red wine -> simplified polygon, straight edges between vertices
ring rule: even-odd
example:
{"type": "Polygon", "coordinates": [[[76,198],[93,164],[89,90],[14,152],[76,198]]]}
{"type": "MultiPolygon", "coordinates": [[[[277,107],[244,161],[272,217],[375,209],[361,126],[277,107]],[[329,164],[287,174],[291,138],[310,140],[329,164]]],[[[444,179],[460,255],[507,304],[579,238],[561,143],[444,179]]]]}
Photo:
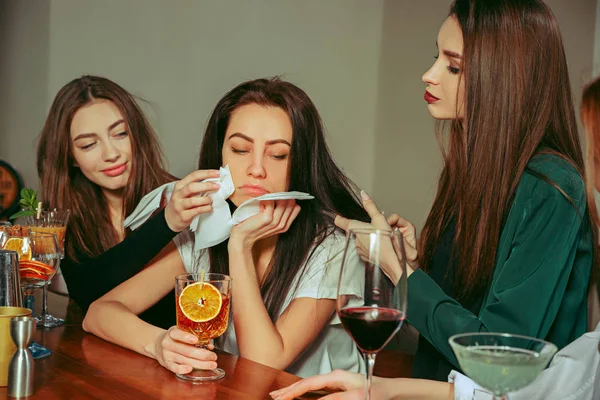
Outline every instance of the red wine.
{"type": "Polygon", "coordinates": [[[353,308],[347,308],[340,311],[340,316],[343,326],[350,335],[361,350],[368,353],[379,351],[396,332],[401,326],[405,317],[404,313],[393,309],[377,307],[355,307],[353,308]]]}

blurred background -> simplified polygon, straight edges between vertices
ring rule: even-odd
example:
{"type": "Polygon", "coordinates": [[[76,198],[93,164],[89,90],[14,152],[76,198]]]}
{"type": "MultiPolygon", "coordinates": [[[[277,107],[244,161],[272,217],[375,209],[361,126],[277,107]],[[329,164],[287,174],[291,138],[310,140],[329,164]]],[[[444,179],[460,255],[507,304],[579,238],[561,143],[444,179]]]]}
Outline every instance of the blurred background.
{"type": "MultiPolygon", "coordinates": [[[[26,187],[38,187],[35,159],[36,141],[54,95],[65,83],[83,74],[103,75],[150,102],[143,106],[159,136],[173,174],[182,177],[196,168],[198,148],[211,110],[223,94],[244,80],[279,74],[303,88],[317,105],[326,125],[328,142],[338,163],[359,186],[371,194],[386,213],[397,212],[422,227],[433,198],[442,160],[434,134],[434,123],[427,112],[421,76],[433,62],[437,33],[452,0],[65,0],[0,0],[0,158],[12,164],[22,175],[26,187]]],[[[595,0],[547,0],[561,25],[571,76],[577,108],[582,87],[600,64],[600,4],[595,0]]]]}

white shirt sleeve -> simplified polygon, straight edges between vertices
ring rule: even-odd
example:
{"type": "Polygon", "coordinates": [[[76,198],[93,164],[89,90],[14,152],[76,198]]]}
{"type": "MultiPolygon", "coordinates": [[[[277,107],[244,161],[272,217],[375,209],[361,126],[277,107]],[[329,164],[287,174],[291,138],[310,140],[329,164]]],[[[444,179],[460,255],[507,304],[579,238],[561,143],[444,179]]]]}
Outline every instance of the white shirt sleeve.
{"type": "MultiPolygon", "coordinates": [[[[335,232],[326,238],[309,256],[308,262],[300,271],[299,275],[292,286],[282,310],[286,308],[295,298],[333,299],[337,299],[338,293],[338,286],[346,241],[342,234],[335,232]]],[[[347,256],[347,262],[345,267],[344,278],[340,288],[340,293],[349,296],[351,302],[362,303],[364,287],[364,265],[353,247],[352,253],[347,256]]]]}

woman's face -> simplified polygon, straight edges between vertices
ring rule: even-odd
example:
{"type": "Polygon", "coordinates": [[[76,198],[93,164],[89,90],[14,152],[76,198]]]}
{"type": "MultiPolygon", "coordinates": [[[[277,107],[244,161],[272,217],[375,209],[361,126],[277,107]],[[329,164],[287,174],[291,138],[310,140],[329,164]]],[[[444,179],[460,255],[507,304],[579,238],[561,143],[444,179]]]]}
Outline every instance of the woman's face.
{"type": "Polygon", "coordinates": [[[236,190],[230,198],[233,203],[238,206],[248,199],[271,193],[288,191],[289,183],[289,157],[291,148],[293,128],[289,117],[285,111],[278,107],[268,107],[255,104],[248,104],[235,109],[231,115],[225,135],[222,153],[222,166],[229,165],[236,190]]]}
{"type": "Polygon", "coordinates": [[[123,188],[127,184],[131,170],[132,147],[128,128],[120,111],[110,100],[99,100],[81,108],[75,113],[71,123],[70,132],[72,155],[75,161],[74,165],[91,181],[106,190],[115,191],[123,188]]]}
{"type": "Polygon", "coordinates": [[[455,16],[450,16],[444,22],[440,29],[437,40],[438,54],[434,63],[428,71],[422,77],[423,82],[427,84],[426,92],[424,97],[428,104],[428,109],[433,118],[443,120],[464,119],[464,79],[460,79],[463,47],[463,40],[461,28],[455,16]]]}

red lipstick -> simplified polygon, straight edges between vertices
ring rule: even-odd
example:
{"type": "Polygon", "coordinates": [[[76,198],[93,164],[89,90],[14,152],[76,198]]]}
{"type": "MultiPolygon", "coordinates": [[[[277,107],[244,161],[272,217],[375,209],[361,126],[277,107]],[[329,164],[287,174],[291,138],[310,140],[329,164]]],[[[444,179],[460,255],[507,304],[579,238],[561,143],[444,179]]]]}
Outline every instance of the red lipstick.
{"type": "Polygon", "coordinates": [[[440,99],[434,96],[430,93],[427,91],[425,91],[424,98],[427,103],[430,104],[434,103],[440,100],[440,99]]]}

